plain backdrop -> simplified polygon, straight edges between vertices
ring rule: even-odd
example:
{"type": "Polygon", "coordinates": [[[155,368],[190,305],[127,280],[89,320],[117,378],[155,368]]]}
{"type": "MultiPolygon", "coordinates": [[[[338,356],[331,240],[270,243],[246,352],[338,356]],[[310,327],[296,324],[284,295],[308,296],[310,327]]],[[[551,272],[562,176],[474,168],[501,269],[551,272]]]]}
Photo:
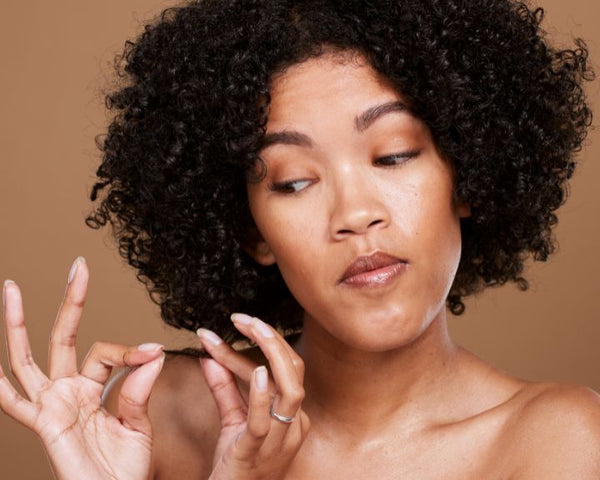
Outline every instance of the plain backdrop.
{"type": "MultiPolygon", "coordinates": [[[[106,125],[102,94],[112,85],[112,60],[127,38],[135,37],[143,24],[173,2],[161,0],[105,0],[98,2],[75,0],[1,0],[0,36],[0,279],[15,279],[23,289],[26,313],[33,351],[40,365],[45,369],[47,341],[57,307],[60,302],[71,262],[79,255],[85,255],[91,270],[90,294],[78,341],[81,358],[96,339],[132,344],[157,340],[173,347],[195,344],[194,335],[162,326],[157,306],[152,303],[131,269],[119,259],[108,229],[98,232],[85,227],[83,220],[90,208],[88,194],[100,156],[93,141],[106,125]]],[[[561,210],[557,235],[561,249],[547,263],[529,268],[531,291],[524,293],[509,285],[468,300],[466,315],[449,318],[455,340],[492,363],[525,379],[581,383],[600,391],[600,317],[598,313],[600,258],[598,251],[600,231],[600,167],[597,160],[600,144],[597,132],[591,133],[581,154],[569,201],[561,210]]],[[[545,28],[558,45],[569,45],[572,37],[581,36],[588,41],[593,63],[598,61],[600,38],[600,4],[587,0],[543,0],[541,4],[546,10],[545,28]]],[[[0,478],[39,479],[52,478],[42,448],[35,436],[5,416],[0,416],[0,478]]],[[[591,104],[598,106],[598,81],[588,87],[591,104]]],[[[2,366],[7,370],[6,358],[2,354],[2,366]]]]}

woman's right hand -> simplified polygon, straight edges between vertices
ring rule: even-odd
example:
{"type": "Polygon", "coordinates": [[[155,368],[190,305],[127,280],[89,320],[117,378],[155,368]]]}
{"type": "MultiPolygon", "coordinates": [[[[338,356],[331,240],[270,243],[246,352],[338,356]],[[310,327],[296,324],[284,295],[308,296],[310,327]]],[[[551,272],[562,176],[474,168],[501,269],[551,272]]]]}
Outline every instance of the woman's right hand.
{"type": "Polygon", "coordinates": [[[35,432],[41,439],[57,478],[68,480],[92,479],[147,480],[150,471],[152,432],[147,413],[147,404],[151,389],[162,367],[164,356],[161,345],[147,344],[136,348],[122,345],[98,343],[94,345],[78,370],[75,340],[85,298],[89,274],[85,262],[81,257],[74,264],[64,299],[59,311],[52,331],[49,355],[49,374],[44,374],[33,360],[24,320],[21,293],[15,282],[6,282],[3,291],[6,338],[11,369],[28,398],[24,398],[16,391],[0,368],[0,407],[4,412],[35,432]],[[110,415],[102,406],[101,395],[113,367],[135,367],[124,382],[119,397],[119,418],[110,415]]]}
{"type": "Polygon", "coordinates": [[[221,418],[221,431],[214,456],[214,468],[209,480],[278,480],[284,477],[308,433],[310,420],[301,407],[304,396],[303,382],[304,372],[303,361],[284,339],[271,327],[260,320],[243,314],[233,314],[232,319],[239,331],[256,343],[268,360],[274,381],[269,381],[266,367],[257,365],[227,345],[213,332],[201,328],[198,332],[202,344],[212,357],[201,361],[206,380],[216,402],[221,418]],[[244,399],[236,383],[236,376],[249,385],[248,400],[244,399]]]}

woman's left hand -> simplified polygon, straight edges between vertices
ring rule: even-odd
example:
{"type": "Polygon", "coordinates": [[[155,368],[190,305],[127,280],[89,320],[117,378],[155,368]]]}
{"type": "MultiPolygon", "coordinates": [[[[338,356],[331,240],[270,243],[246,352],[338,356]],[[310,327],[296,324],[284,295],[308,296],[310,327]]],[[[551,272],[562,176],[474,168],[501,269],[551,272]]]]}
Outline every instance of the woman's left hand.
{"type": "Polygon", "coordinates": [[[222,429],[217,445],[214,460],[214,469],[209,480],[262,480],[284,478],[309,431],[309,420],[301,405],[304,395],[303,383],[304,373],[304,362],[291,347],[274,329],[258,319],[241,314],[234,314],[231,319],[240,332],[255,342],[268,360],[273,379],[267,383],[267,373],[264,366],[259,366],[240,353],[235,351],[212,332],[200,328],[198,334],[204,347],[211,355],[213,359],[202,359],[201,363],[207,383],[212,392],[220,412],[222,429]],[[244,399],[236,383],[236,376],[250,386],[248,400],[244,399]]]}

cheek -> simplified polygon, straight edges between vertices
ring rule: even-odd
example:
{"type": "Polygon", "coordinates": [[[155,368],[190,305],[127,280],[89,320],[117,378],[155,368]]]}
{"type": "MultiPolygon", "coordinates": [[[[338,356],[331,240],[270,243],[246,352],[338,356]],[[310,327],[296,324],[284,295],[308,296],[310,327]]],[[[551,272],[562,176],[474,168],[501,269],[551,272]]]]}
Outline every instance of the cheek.
{"type": "Polygon", "coordinates": [[[264,239],[268,244],[276,260],[277,265],[285,282],[293,296],[306,308],[310,309],[325,290],[327,282],[331,280],[331,270],[325,262],[332,257],[323,259],[323,255],[327,241],[322,212],[317,209],[317,205],[310,205],[309,201],[299,201],[295,203],[263,205],[257,211],[263,214],[255,216],[255,222],[264,239]]]}
{"type": "Polygon", "coordinates": [[[316,210],[305,202],[286,202],[287,204],[273,202],[269,204],[265,203],[261,205],[255,205],[257,214],[253,214],[257,227],[263,238],[268,244],[276,259],[278,265],[285,277],[293,273],[297,276],[303,276],[308,274],[308,270],[315,264],[315,258],[311,258],[315,242],[322,241],[323,234],[316,210]]]}
{"type": "Polygon", "coordinates": [[[408,254],[413,256],[415,265],[421,270],[425,283],[437,293],[442,293],[450,288],[460,259],[461,245],[461,237],[459,217],[453,201],[453,185],[449,173],[439,169],[428,169],[410,182],[394,200],[399,207],[394,210],[393,222],[401,233],[399,245],[404,241],[409,250],[408,254]]]}
{"type": "MultiPolygon", "coordinates": [[[[461,249],[461,235],[459,218],[453,204],[451,186],[441,185],[435,193],[431,193],[432,201],[423,203],[423,210],[424,214],[421,218],[419,224],[419,230],[416,236],[420,245],[421,255],[421,260],[427,267],[428,276],[427,281],[431,290],[439,299],[440,305],[444,303],[453,282],[460,259],[461,249]]],[[[437,309],[437,304],[432,307],[437,309]]]]}
{"type": "Polygon", "coordinates": [[[269,206],[263,212],[268,213],[257,219],[257,225],[263,237],[275,252],[279,251],[281,255],[285,255],[287,250],[295,248],[306,243],[307,239],[314,235],[316,228],[315,215],[311,216],[306,214],[305,209],[293,208],[280,209],[269,206]]]}

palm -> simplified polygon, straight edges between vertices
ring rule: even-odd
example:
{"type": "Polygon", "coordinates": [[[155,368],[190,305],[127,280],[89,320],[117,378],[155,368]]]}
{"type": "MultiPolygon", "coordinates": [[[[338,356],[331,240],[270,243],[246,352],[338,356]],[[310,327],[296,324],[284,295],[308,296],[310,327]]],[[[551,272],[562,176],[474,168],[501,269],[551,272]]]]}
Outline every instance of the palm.
{"type": "Polygon", "coordinates": [[[164,357],[160,345],[150,344],[138,348],[121,345],[96,343],[78,369],[75,339],[86,293],[88,274],[85,262],[79,261],[73,281],[69,285],[52,332],[49,356],[49,374],[44,374],[33,360],[25,327],[20,289],[12,283],[4,287],[5,307],[4,312],[9,358],[13,372],[28,398],[23,398],[13,387],[0,368],[0,407],[8,414],[35,432],[42,440],[57,478],[62,479],[147,479],[150,471],[151,459],[152,431],[147,413],[147,404],[152,386],[160,371],[164,357]],[[125,379],[119,395],[118,418],[108,413],[102,406],[101,397],[105,384],[115,366],[137,366],[125,379]]]}
{"type": "Polygon", "coordinates": [[[55,464],[61,464],[60,456],[67,452],[71,460],[65,467],[59,467],[64,478],[76,478],[80,466],[72,462],[72,458],[87,458],[88,478],[142,479],[146,477],[150,467],[151,451],[151,438],[139,432],[133,431],[123,426],[118,420],[103,409],[100,401],[103,385],[77,374],[73,377],[63,378],[53,381],[49,387],[40,393],[36,406],[40,409],[33,425],[33,430],[37,432],[43,442],[50,457],[54,459],[55,464]],[[71,472],[69,465],[74,467],[71,472]]]}

